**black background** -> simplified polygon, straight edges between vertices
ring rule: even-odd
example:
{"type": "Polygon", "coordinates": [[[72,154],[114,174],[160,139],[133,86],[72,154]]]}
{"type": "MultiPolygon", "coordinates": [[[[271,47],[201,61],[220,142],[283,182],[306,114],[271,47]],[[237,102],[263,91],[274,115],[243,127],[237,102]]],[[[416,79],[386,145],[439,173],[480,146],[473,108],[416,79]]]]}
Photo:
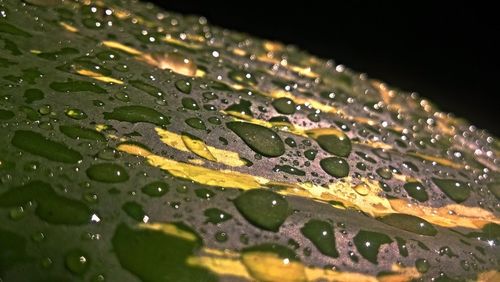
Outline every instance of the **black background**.
{"type": "Polygon", "coordinates": [[[317,56],[329,58],[359,72],[365,72],[371,77],[382,80],[407,91],[414,91],[436,103],[440,109],[468,119],[475,125],[488,130],[500,137],[500,115],[499,111],[500,85],[499,56],[500,46],[497,42],[500,32],[495,8],[482,3],[461,3],[453,2],[440,6],[402,1],[395,3],[372,1],[288,1],[284,2],[224,1],[199,1],[171,0],[167,1],[152,1],[168,10],[186,14],[204,15],[211,24],[298,46],[317,56]]]}

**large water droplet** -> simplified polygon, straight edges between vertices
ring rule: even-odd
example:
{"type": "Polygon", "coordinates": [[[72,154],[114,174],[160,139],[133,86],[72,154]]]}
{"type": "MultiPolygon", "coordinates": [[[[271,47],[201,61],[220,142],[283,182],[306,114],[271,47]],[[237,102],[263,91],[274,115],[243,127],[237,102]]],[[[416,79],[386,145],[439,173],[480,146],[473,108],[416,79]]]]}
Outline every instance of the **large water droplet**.
{"type": "Polygon", "coordinates": [[[422,273],[426,273],[429,270],[430,266],[430,265],[426,259],[425,259],[420,258],[415,261],[415,266],[418,272],[422,273]]]}
{"type": "Polygon", "coordinates": [[[411,232],[422,235],[431,236],[435,236],[437,233],[437,231],[432,224],[421,218],[412,215],[404,214],[390,214],[379,218],[379,220],[389,225],[411,232]]]}
{"type": "Polygon", "coordinates": [[[251,108],[252,103],[250,101],[243,99],[241,99],[239,103],[235,103],[229,106],[225,109],[228,112],[234,112],[239,114],[248,116],[253,117],[253,114],[251,108]]]}
{"type": "Polygon", "coordinates": [[[330,153],[341,157],[345,157],[349,156],[352,148],[350,139],[346,135],[340,131],[332,129],[327,129],[326,132],[332,132],[323,134],[322,132],[323,128],[319,130],[313,130],[307,133],[314,139],[315,139],[319,146],[324,150],[330,153]]]}
{"type": "Polygon", "coordinates": [[[104,113],[104,118],[109,119],[134,123],[137,122],[145,122],[155,124],[160,126],[164,126],[169,124],[169,120],[170,118],[155,110],[147,107],[134,105],[136,106],[123,106],[114,108],[112,112],[108,112],[104,113]]]}
{"type": "Polygon", "coordinates": [[[392,171],[391,173],[390,169],[384,167],[382,168],[378,168],[376,171],[377,174],[384,179],[386,179],[387,180],[392,178],[392,171]]]}
{"type": "Polygon", "coordinates": [[[98,141],[106,141],[106,140],[105,136],[101,133],[95,130],[82,127],[74,125],[61,125],[60,127],[59,125],[59,130],[65,135],[71,138],[76,139],[82,139],[98,141]]]}
{"type": "Polygon", "coordinates": [[[308,281],[305,272],[305,268],[294,251],[287,247],[276,244],[265,243],[243,249],[241,259],[249,274],[257,281],[308,281]]]}
{"type": "Polygon", "coordinates": [[[465,183],[452,179],[447,179],[431,178],[435,185],[450,198],[455,202],[460,203],[464,201],[469,198],[470,194],[470,189],[465,183]]]}
{"type": "Polygon", "coordinates": [[[331,257],[338,258],[339,254],[336,248],[335,236],[333,226],[328,222],[320,220],[311,219],[300,229],[301,233],[312,242],[317,249],[323,254],[331,257]]]}
{"type": "Polygon", "coordinates": [[[82,159],[82,155],[78,152],[66,146],[65,144],[49,140],[42,135],[38,133],[31,131],[23,130],[19,130],[14,133],[14,137],[12,139],[12,144],[18,148],[26,151],[33,154],[44,157],[50,160],[67,163],[77,163],[82,159]]]}
{"type": "Polygon", "coordinates": [[[289,214],[289,209],[288,202],[280,195],[268,190],[258,189],[250,190],[243,193],[234,200],[235,205],[244,218],[254,225],[263,229],[277,232],[289,214]]]}
{"type": "Polygon", "coordinates": [[[194,99],[190,98],[182,98],[182,104],[185,109],[194,110],[198,110],[200,109],[197,103],[194,99]]]}
{"type": "Polygon", "coordinates": [[[264,156],[271,157],[277,157],[282,155],[285,151],[285,147],[283,142],[279,135],[272,130],[268,128],[250,123],[242,122],[229,122],[225,125],[230,129],[242,139],[251,149],[260,154],[264,156]]]}
{"type": "Polygon", "coordinates": [[[119,224],[112,239],[113,249],[122,267],[129,271],[143,281],[217,281],[212,273],[203,268],[191,265],[187,263],[189,257],[193,256],[195,252],[199,250],[202,245],[201,238],[190,228],[184,224],[180,223],[168,223],[166,224],[154,224],[159,228],[146,228],[134,229],[123,224],[119,224]]]}
{"type": "Polygon", "coordinates": [[[331,176],[339,178],[347,176],[349,173],[349,166],[346,160],[342,158],[334,157],[328,157],[330,158],[325,158],[320,161],[320,165],[323,170],[331,176]]]}
{"type": "Polygon", "coordinates": [[[189,94],[191,93],[192,85],[190,81],[184,80],[179,80],[175,82],[175,87],[181,92],[185,94],[189,94]]]}
{"type": "Polygon", "coordinates": [[[154,97],[158,98],[162,98],[164,95],[164,93],[158,88],[154,86],[140,80],[132,80],[128,82],[134,87],[154,97]]]}
{"type": "Polygon", "coordinates": [[[424,202],[428,200],[428,195],[423,185],[419,182],[409,182],[405,184],[404,184],[403,188],[405,189],[409,196],[415,199],[420,202],[424,202]]]}
{"type": "Polygon", "coordinates": [[[296,106],[294,102],[290,99],[288,98],[278,98],[273,101],[272,104],[278,113],[285,114],[292,114],[295,112],[296,108],[295,109],[296,106]]]}
{"type": "Polygon", "coordinates": [[[49,184],[41,181],[33,181],[21,186],[12,188],[6,192],[0,195],[0,207],[16,207],[27,203],[30,201],[35,201],[37,205],[35,212],[39,218],[49,223],[56,224],[61,224],[76,225],[85,224],[89,222],[91,218],[91,211],[85,204],[79,201],[58,195],[49,184]]]}
{"type": "Polygon", "coordinates": [[[357,235],[353,239],[354,243],[358,251],[363,257],[369,261],[374,264],[378,264],[377,258],[379,251],[380,247],[384,244],[388,244],[392,242],[389,236],[378,232],[374,232],[370,231],[360,230],[357,235]]]}
{"type": "Polygon", "coordinates": [[[115,183],[124,182],[128,180],[129,178],[128,174],[125,169],[121,166],[117,164],[109,163],[101,163],[99,164],[94,164],[89,167],[86,172],[88,177],[93,180],[100,182],[111,183],[115,183]]]}

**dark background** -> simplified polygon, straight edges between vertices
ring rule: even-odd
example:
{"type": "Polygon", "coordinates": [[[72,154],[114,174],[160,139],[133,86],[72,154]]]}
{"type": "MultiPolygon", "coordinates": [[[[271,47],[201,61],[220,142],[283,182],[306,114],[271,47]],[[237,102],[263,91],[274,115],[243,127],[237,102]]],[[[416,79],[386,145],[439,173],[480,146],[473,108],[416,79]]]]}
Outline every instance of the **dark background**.
{"type": "Polygon", "coordinates": [[[442,110],[470,120],[474,125],[487,130],[500,137],[500,118],[498,98],[500,98],[499,43],[500,30],[494,8],[477,2],[471,3],[451,2],[447,5],[437,6],[433,4],[416,4],[412,2],[393,3],[374,1],[305,1],[291,0],[271,6],[272,1],[263,2],[245,1],[199,1],[172,0],[168,1],[152,1],[168,10],[186,14],[196,14],[205,16],[209,23],[261,37],[299,46],[311,53],[324,58],[330,58],[350,68],[386,82],[405,90],[414,91],[436,103],[442,110]]]}

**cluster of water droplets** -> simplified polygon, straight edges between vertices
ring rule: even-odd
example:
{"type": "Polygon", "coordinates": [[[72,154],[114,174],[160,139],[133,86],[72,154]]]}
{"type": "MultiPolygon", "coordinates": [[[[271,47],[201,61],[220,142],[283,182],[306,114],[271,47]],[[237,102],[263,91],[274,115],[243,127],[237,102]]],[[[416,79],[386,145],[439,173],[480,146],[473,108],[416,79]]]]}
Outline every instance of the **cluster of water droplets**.
{"type": "Polygon", "coordinates": [[[415,267],[423,278],[471,277],[499,266],[494,254],[498,252],[500,180],[498,172],[499,143],[493,136],[441,111],[414,93],[408,94],[328,61],[320,60],[291,46],[284,46],[209,26],[204,18],[178,16],[138,2],[107,1],[96,3],[89,1],[28,0],[0,2],[0,143],[0,211],[8,220],[0,229],[0,247],[6,255],[0,255],[0,278],[84,279],[93,281],[148,280],[216,280],[217,272],[203,265],[186,263],[215,249],[236,252],[252,278],[262,279],[259,267],[251,263],[253,254],[273,254],[283,260],[283,267],[301,261],[305,266],[383,276],[394,267],[415,267]],[[382,199],[400,200],[411,207],[444,208],[443,220],[452,220],[458,206],[471,209],[491,222],[477,227],[437,225],[412,212],[376,213],[382,199]],[[199,174],[226,172],[229,178],[253,180],[261,186],[249,188],[247,181],[229,188],[183,170],[205,169],[199,174]],[[227,159],[217,157],[215,150],[223,150],[227,159]],[[170,144],[163,139],[181,136],[170,144]],[[236,154],[237,160],[229,163],[228,158],[236,154]]]}

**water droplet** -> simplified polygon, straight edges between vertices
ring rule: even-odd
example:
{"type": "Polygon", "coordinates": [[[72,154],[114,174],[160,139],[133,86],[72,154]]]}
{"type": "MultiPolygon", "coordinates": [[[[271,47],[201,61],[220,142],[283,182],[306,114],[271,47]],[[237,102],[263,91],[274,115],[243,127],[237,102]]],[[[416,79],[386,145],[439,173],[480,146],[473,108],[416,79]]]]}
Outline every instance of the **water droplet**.
{"type": "Polygon", "coordinates": [[[193,257],[195,252],[199,250],[202,245],[201,238],[190,228],[184,224],[180,223],[164,223],[159,224],[152,224],[152,228],[131,228],[123,224],[119,224],[112,239],[113,249],[122,267],[144,281],[216,281],[215,276],[204,268],[193,266],[187,263],[189,257],[193,257]]]}
{"type": "Polygon", "coordinates": [[[80,120],[87,118],[87,116],[84,111],[77,109],[73,108],[71,109],[67,109],[65,112],[65,114],[69,117],[73,119],[80,120]]]}
{"type": "Polygon", "coordinates": [[[139,204],[136,202],[131,201],[124,203],[122,206],[122,210],[130,217],[135,220],[139,222],[144,222],[144,223],[148,222],[148,218],[149,219],[144,211],[143,207],[139,204]]]}
{"type": "Polygon", "coordinates": [[[164,93],[158,88],[142,81],[140,80],[132,80],[128,82],[134,87],[154,97],[158,98],[162,98],[164,95],[164,93]]]}
{"type": "Polygon", "coordinates": [[[90,265],[90,263],[89,256],[84,252],[78,249],[76,249],[67,253],[65,257],[65,267],[73,273],[79,275],[83,275],[88,269],[90,265]]]}
{"type": "Polygon", "coordinates": [[[49,223],[58,224],[79,225],[89,223],[91,216],[91,210],[82,202],[58,195],[49,184],[41,181],[33,181],[21,186],[15,187],[0,195],[0,207],[16,207],[32,201],[38,202],[35,212],[39,218],[49,223]]]}
{"type": "Polygon", "coordinates": [[[204,122],[200,119],[196,117],[192,118],[189,118],[185,120],[185,123],[189,125],[190,127],[201,130],[206,130],[206,126],[204,122]]]}
{"type": "Polygon", "coordinates": [[[218,125],[219,125],[223,122],[220,119],[220,118],[213,116],[215,117],[209,117],[208,120],[211,124],[218,125]]]}
{"type": "Polygon", "coordinates": [[[334,133],[332,134],[322,134],[321,129],[316,132],[313,130],[307,133],[314,139],[315,139],[318,144],[321,148],[327,152],[341,157],[348,157],[352,149],[350,140],[343,132],[332,129],[326,130],[334,133]]]}
{"type": "Polygon", "coordinates": [[[297,147],[297,144],[293,138],[289,137],[288,137],[286,138],[285,138],[284,142],[289,146],[293,148],[297,147]]]}
{"type": "Polygon", "coordinates": [[[14,220],[18,220],[24,217],[26,213],[26,211],[23,206],[19,206],[14,208],[9,211],[9,217],[14,220]]]}
{"type": "Polygon", "coordinates": [[[229,214],[222,210],[215,208],[209,208],[204,211],[204,215],[207,217],[206,222],[217,224],[224,222],[231,219],[232,215],[229,214]]]}
{"type": "Polygon", "coordinates": [[[317,249],[323,254],[334,258],[338,258],[339,254],[336,248],[335,236],[333,226],[328,222],[320,220],[311,219],[300,229],[301,233],[312,242],[317,249]]]}
{"type": "Polygon", "coordinates": [[[182,98],[182,104],[185,109],[194,110],[198,110],[200,109],[197,103],[194,99],[190,98],[182,98]]]}
{"type": "Polygon", "coordinates": [[[360,230],[357,234],[353,239],[355,245],[358,251],[363,257],[369,261],[374,264],[378,264],[377,258],[379,250],[382,245],[391,243],[392,241],[389,236],[378,232],[374,232],[370,231],[360,230]]]}
{"type": "Polygon", "coordinates": [[[100,182],[111,183],[115,183],[124,182],[128,180],[129,178],[128,174],[125,169],[121,166],[117,164],[109,163],[101,163],[99,164],[94,164],[89,167],[86,172],[88,177],[93,180],[100,182]]]}
{"type": "Polygon", "coordinates": [[[450,198],[455,202],[460,203],[464,201],[469,198],[470,194],[470,189],[465,183],[451,179],[444,179],[432,178],[432,180],[436,186],[450,198]]]}
{"type": "Polygon", "coordinates": [[[98,141],[106,141],[106,140],[105,136],[101,133],[95,130],[82,127],[74,125],[61,125],[60,127],[59,125],[59,130],[65,135],[71,138],[76,139],[82,139],[98,141]]]}
{"type": "Polygon", "coordinates": [[[415,261],[415,266],[418,272],[422,273],[426,273],[429,270],[430,266],[430,265],[426,259],[425,259],[420,258],[415,261]]]}
{"type": "Polygon", "coordinates": [[[51,258],[49,257],[45,257],[41,259],[40,264],[43,268],[48,268],[52,266],[53,262],[51,258]]]}
{"type": "Polygon", "coordinates": [[[288,165],[276,165],[273,169],[274,172],[283,172],[294,175],[301,176],[305,176],[306,173],[304,171],[292,166],[288,165]]]}
{"type": "Polygon", "coordinates": [[[167,183],[160,181],[154,181],[142,187],[141,190],[142,192],[151,197],[160,197],[167,193],[169,189],[169,185],[167,183]]]}
{"type": "Polygon", "coordinates": [[[309,149],[304,152],[304,156],[309,160],[313,161],[314,160],[316,156],[318,151],[314,149],[309,149]]]}
{"type": "Polygon", "coordinates": [[[96,57],[99,59],[105,61],[120,60],[121,57],[119,53],[112,51],[103,51],[98,53],[97,52],[96,57]]]}
{"type": "Polygon", "coordinates": [[[329,158],[325,158],[320,161],[320,165],[323,170],[330,175],[337,178],[346,177],[349,173],[349,166],[346,160],[342,158],[334,157],[327,157],[329,158]]]}
{"type": "Polygon", "coordinates": [[[62,143],[52,141],[46,138],[42,135],[38,133],[31,131],[19,130],[14,132],[14,136],[11,141],[14,146],[18,148],[26,151],[33,154],[44,157],[50,160],[66,163],[77,163],[82,159],[82,155],[78,152],[74,150],[69,148],[62,143]]]}
{"type": "Polygon", "coordinates": [[[228,236],[226,232],[220,231],[219,231],[215,234],[214,238],[215,238],[217,242],[222,243],[227,241],[228,240],[228,236]]]}
{"type": "Polygon", "coordinates": [[[307,117],[310,121],[315,122],[319,122],[321,119],[319,114],[315,112],[308,114],[307,117]]]}
{"type": "Polygon", "coordinates": [[[82,20],[82,24],[86,27],[90,29],[102,29],[103,27],[103,23],[96,19],[97,18],[91,17],[87,17],[89,18],[83,18],[82,20]]]}
{"type": "Polygon", "coordinates": [[[359,195],[365,196],[369,194],[370,190],[369,186],[365,183],[364,182],[359,184],[358,184],[352,187],[359,195]]]}
{"type": "Polygon", "coordinates": [[[241,259],[244,265],[254,280],[259,281],[307,281],[304,265],[300,261],[298,257],[292,249],[281,245],[266,243],[264,244],[256,245],[243,249],[241,259]]]}
{"type": "Polygon", "coordinates": [[[254,76],[250,73],[242,71],[237,70],[233,70],[228,73],[228,77],[233,81],[237,83],[242,84],[248,86],[254,86],[258,83],[254,76]]]}
{"type": "Polygon", "coordinates": [[[415,199],[420,202],[424,202],[428,200],[428,195],[423,185],[419,182],[409,182],[405,184],[404,184],[403,188],[405,189],[409,196],[415,199]]]}
{"type": "Polygon", "coordinates": [[[114,95],[117,100],[125,102],[129,102],[130,100],[130,98],[128,94],[123,92],[119,92],[114,95]]]}
{"type": "Polygon", "coordinates": [[[107,148],[104,148],[97,153],[97,157],[100,159],[105,160],[113,160],[119,157],[120,155],[119,151],[113,148],[105,147],[107,148]]]}
{"type": "Polygon", "coordinates": [[[384,167],[382,168],[378,168],[376,171],[377,174],[384,179],[386,179],[387,180],[392,178],[392,171],[391,173],[390,169],[384,167]]]}
{"type": "Polygon", "coordinates": [[[403,166],[408,169],[415,172],[419,172],[419,170],[417,166],[411,162],[403,162],[403,166]]]}
{"type": "Polygon", "coordinates": [[[378,219],[387,224],[398,228],[407,231],[417,234],[429,236],[435,236],[437,233],[437,231],[432,224],[421,218],[412,215],[404,214],[389,214],[378,219]]]}
{"type": "Polygon", "coordinates": [[[253,117],[253,114],[251,108],[252,103],[250,101],[243,99],[241,99],[239,103],[236,103],[229,106],[225,109],[225,111],[230,112],[234,112],[238,114],[253,117]]]}
{"type": "Polygon", "coordinates": [[[212,191],[208,189],[204,188],[200,188],[195,190],[195,195],[199,198],[205,199],[209,199],[215,196],[215,193],[212,191]]]}
{"type": "Polygon", "coordinates": [[[102,282],[106,281],[105,276],[102,274],[97,274],[93,276],[90,280],[90,282],[102,282]]]}
{"type": "Polygon", "coordinates": [[[215,93],[211,92],[204,92],[202,95],[204,99],[208,100],[211,101],[209,100],[214,100],[218,99],[218,97],[215,93]]]}
{"type": "Polygon", "coordinates": [[[273,107],[275,108],[278,113],[283,114],[292,114],[295,112],[296,108],[295,109],[296,106],[294,102],[291,99],[287,98],[277,98],[279,99],[275,99],[272,103],[273,107]]]}
{"type": "Polygon", "coordinates": [[[104,112],[104,118],[109,119],[128,122],[134,123],[139,122],[145,122],[155,124],[160,126],[164,126],[169,124],[169,120],[170,118],[153,109],[147,107],[134,105],[136,106],[123,106],[114,108],[112,112],[104,112]]]}
{"type": "Polygon", "coordinates": [[[284,154],[285,150],[284,144],[281,138],[272,130],[268,128],[262,126],[244,122],[229,122],[225,125],[243,140],[251,149],[260,154],[264,156],[271,157],[276,157],[280,156],[284,154]]]}
{"type": "Polygon", "coordinates": [[[233,201],[235,205],[244,218],[254,225],[263,229],[276,232],[278,231],[280,227],[289,215],[289,210],[288,201],[280,195],[268,190],[259,189],[255,189],[244,192],[233,201]]]}
{"type": "Polygon", "coordinates": [[[205,110],[210,111],[217,111],[217,107],[213,105],[209,104],[204,104],[203,107],[205,110]]]}
{"type": "Polygon", "coordinates": [[[191,82],[190,82],[186,80],[179,80],[175,82],[175,87],[181,92],[185,94],[190,94],[191,92],[192,86],[191,82]]]}
{"type": "Polygon", "coordinates": [[[401,256],[406,257],[408,256],[408,250],[406,246],[406,242],[403,238],[396,236],[395,239],[398,247],[399,253],[401,256]]]}
{"type": "Polygon", "coordinates": [[[446,255],[447,256],[450,258],[454,257],[458,257],[452,250],[450,247],[446,246],[442,247],[441,247],[438,252],[440,256],[446,255]]]}
{"type": "Polygon", "coordinates": [[[49,105],[44,105],[42,106],[38,109],[38,112],[43,115],[47,115],[51,113],[51,106],[49,105]]]}

